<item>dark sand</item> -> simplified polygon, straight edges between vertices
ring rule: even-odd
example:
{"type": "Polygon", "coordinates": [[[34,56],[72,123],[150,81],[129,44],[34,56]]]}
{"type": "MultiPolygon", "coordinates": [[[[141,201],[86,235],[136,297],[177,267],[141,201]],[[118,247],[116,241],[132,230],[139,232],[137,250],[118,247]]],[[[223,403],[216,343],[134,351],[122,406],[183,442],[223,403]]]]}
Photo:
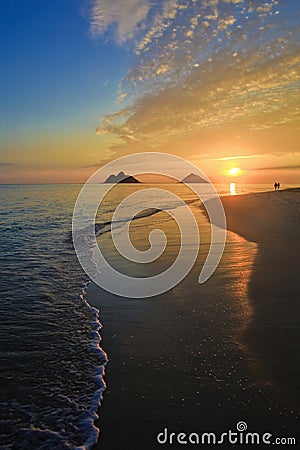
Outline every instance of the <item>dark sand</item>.
{"type": "Polygon", "coordinates": [[[299,357],[300,329],[299,317],[300,283],[299,259],[300,255],[300,189],[295,189],[248,195],[227,197],[222,200],[226,212],[228,229],[239,234],[249,241],[258,243],[258,251],[249,285],[249,296],[253,311],[252,319],[243,336],[244,341],[261,359],[267,376],[274,381],[277,394],[290,404],[299,409],[300,393],[300,361],[299,357]]]}
{"type": "MultiPolygon", "coordinates": [[[[107,386],[97,425],[101,431],[99,442],[95,448],[105,450],[154,449],[163,447],[156,442],[156,435],[166,427],[173,432],[221,432],[234,429],[239,420],[246,421],[250,431],[269,432],[276,436],[296,436],[300,417],[290,408],[291,400],[295,403],[299,385],[299,368],[296,343],[300,332],[296,322],[297,302],[299,298],[297,271],[297,260],[299,253],[299,219],[297,212],[299,192],[288,192],[273,192],[224,198],[229,229],[258,244],[258,252],[254,261],[255,245],[247,244],[241,238],[230,235],[228,246],[216,276],[202,286],[196,283],[203,255],[183,282],[171,291],[156,298],[140,300],[125,299],[109,294],[92,284],[88,290],[87,302],[100,309],[100,319],[104,326],[101,332],[103,339],[102,346],[109,356],[105,379],[107,386]]],[[[173,445],[169,448],[182,448],[182,445],[173,445]]],[[[155,220],[159,215],[144,220],[155,220]]],[[[191,444],[184,448],[195,448],[191,444]]]]}

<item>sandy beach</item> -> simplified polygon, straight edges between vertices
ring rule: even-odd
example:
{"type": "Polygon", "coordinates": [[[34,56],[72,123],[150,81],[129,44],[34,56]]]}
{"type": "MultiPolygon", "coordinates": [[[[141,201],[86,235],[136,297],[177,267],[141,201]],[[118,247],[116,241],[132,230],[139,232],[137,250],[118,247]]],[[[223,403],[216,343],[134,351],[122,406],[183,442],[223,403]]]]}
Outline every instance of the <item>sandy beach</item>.
{"type": "MultiPolygon", "coordinates": [[[[101,431],[96,449],[152,449],[161,447],[155,438],[165,427],[174,432],[221,432],[235,428],[237,422],[244,419],[251,431],[268,432],[282,436],[296,436],[299,420],[296,407],[299,399],[299,363],[297,357],[297,342],[299,338],[299,325],[296,321],[299,293],[297,274],[299,250],[299,190],[292,190],[226,197],[222,198],[228,221],[228,240],[222,261],[212,279],[200,286],[196,280],[205,255],[201,250],[195,267],[182,283],[170,291],[155,298],[139,300],[126,299],[109,294],[92,284],[88,287],[87,302],[100,309],[102,345],[109,358],[105,378],[107,387],[99,414],[98,426],[101,431]]],[[[144,230],[154,220],[159,221],[160,214],[142,220],[144,230]]],[[[173,257],[176,245],[169,247],[168,259],[173,257]]],[[[201,209],[197,203],[191,206],[198,215],[201,209]]],[[[173,449],[183,446],[172,444],[173,449]]]]}
{"type": "Polygon", "coordinates": [[[300,333],[299,316],[299,300],[300,296],[299,281],[300,223],[300,189],[294,189],[248,195],[227,197],[222,200],[226,212],[228,229],[242,236],[249,241],[256,242],[258,246],[258,250],[249,284],[249,296],[253,311],[252,319],[243,336],[244,341],[262,360],[267,377],[274,381],[276,392],[282,399],[295,407],[299,409],[300,389],[300,363],[298,355],[300,333]]]}

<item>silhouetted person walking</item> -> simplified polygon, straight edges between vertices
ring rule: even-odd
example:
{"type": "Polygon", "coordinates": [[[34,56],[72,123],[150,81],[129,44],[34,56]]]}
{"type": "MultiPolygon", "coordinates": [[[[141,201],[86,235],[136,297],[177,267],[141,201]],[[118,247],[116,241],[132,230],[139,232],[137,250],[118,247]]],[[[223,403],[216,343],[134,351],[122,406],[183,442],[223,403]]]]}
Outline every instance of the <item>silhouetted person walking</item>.
{"type": "Polygon", "coordinates": [[[278,185],[276,181],[274,184],[274,189],[276,190],[278,187],[278,185]]]}
{"type": "Polygon", "coordinates": [[[277,188],[279,191],[280,187],[280,182],[277,182],[277,188]]]}

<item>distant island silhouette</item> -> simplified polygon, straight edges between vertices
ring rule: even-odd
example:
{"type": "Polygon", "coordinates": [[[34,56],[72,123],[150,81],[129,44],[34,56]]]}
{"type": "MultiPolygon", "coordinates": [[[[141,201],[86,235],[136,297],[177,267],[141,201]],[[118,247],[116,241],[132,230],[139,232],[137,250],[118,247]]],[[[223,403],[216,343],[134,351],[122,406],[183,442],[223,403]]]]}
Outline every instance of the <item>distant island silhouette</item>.
{"type": "Polygon", "coordinates": [[[126,175],[123,171],[119,171],[118,175],[111,174],[104,182],[105,183],[109,183],[113,184],[118,183],[142,183],[134,177],[130,175],[126,175]]]}
{"type": "Polygon", "coordinates": [[[206,180],[200,177],[200,176],[193,173],[191,173],[183,179],[182,179],[181,183],[208,183],[210,182],[206,180]]]}
{"type": "MultiPolygon", "coordinates": [[[[103,182],[106,183],[114,184],[119,183],[142,183],[142,182],[138,180],[133,176],[126,174],[122,171],[120,171],[117,175],[113,174],[112,174],[103,182]]],[[[195,173],[191,173],[182,179],[179,183],[208,183],[210,182],[206,180],[198,175],[194,174],[195,173]]],[[[148,182],[157,183],[161,183],[161,181],[150,181],[148,182]]],[[[178,181],[176,180],[172,180],[171,183],[178,183],[178,181]]]]}

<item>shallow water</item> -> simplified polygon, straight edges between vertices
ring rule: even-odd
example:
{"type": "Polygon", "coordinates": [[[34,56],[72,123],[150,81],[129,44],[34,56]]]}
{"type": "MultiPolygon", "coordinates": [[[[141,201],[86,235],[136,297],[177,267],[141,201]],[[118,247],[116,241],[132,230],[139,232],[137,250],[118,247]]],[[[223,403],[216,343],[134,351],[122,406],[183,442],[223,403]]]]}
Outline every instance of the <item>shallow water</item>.
{"type": "Polygon", "coordinates": [[[0,191],[2,208],[1,219],[1,253],[2,265],[0,285],[1,295],[0,333],[1,371],[0,391],[1,405],[1,448],[22,448],[26,449],[45,448],[72,448],[83,446],[90,448],[97,438],[98,431],[93,424],[103,388],[103,364],[106,355],[99,349],[99,330],[98,311],[88,306],[84,299],[86,277],[78,263],[69,236],[73,205],[78,192],[78,186],[53,186],[15,187],[1,186],[0,191]]]}

